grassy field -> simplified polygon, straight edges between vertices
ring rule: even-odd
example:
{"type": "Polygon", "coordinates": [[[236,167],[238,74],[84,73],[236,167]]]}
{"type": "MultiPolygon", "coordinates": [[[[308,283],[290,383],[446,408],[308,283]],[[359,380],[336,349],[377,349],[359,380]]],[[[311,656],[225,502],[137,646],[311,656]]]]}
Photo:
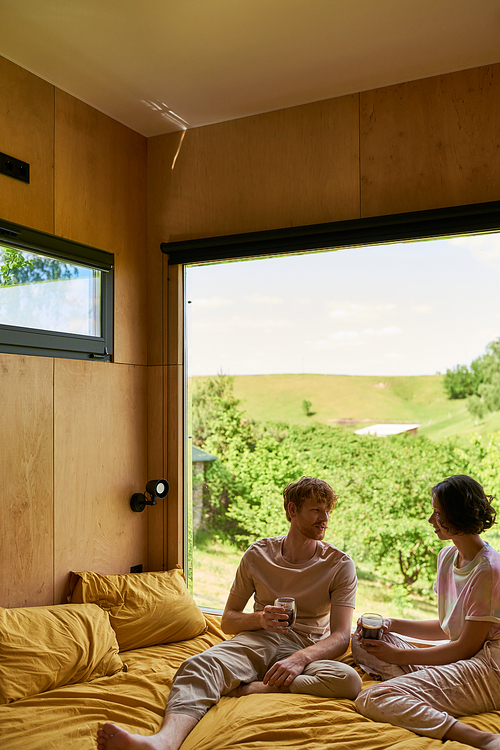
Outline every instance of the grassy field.
{"type": "Polygon", "coordinates": [[[234,376],[234,392],[247,416],[257,421],[280,421],[297,424],[304,424],[315,421],[332,425],[340,424],[347,429],[353,430],[379,422],[391,423],[413,423],[421,425],[418,432],[435,440],[459,434],[465,441],[472,432],[485,435],[500,429],[500,411],[479,424],[468,414],[465,400],[450,400],[446,398],[442,383],[443,375],[395,377],[317,375],[272,375],[234,376]],[[302,406],[304,399],[311,402],[311,416],[305,416],[302,406]]]}
{"type": "MultiPolygon", "coordinates": [[[[206,542],[194,548],[193,570],[194,576],[193,596],[199,606],[222,610],[242,554],[229,545],[219,542],[206,542]]],[[[362,567],[357,567],[358,583],[356,607],[353,617],[353,625],[361,613],[369,611],[379,612],[386,616],[402,616],[413,619],[437,619],[437,606],[434,600],[430,602],[415,596],[410,598],[409,603],[403,609],[393,597],[391,582],[378,576],[371,571],[362,567]]],[[[253,605],[249,603],[245,611],[253,611],[253,605]]]]}

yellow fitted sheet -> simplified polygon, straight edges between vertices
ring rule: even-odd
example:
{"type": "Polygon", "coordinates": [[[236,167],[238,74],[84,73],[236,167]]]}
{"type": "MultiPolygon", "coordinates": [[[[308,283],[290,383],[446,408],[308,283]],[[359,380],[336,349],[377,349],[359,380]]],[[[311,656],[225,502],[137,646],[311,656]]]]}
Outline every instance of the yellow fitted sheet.
{"type": "MultiPolygon", "coordinates": [[[[207,615],[209,629],[206,633],[190,641],[129,651],[120,654],[129,671],[86,683],[54,689],[40,695],[0,707],[0,747],[4,750],[95,750],[96,729],[105,721],[112,721],[138,734],[153,734],[161,724],[167,697],[175,671],[185,658],[207,648],[223,639],[217,619],[207,615]]],[[[254,695],[239,698],[222,698],[219,704],[212,708],[186,739],[182,750],[272,750],[276,748],[299,750],[440,750],[444,744],[386,724],[374,723],[358,714],[352,702],[292,694],[254,695]]],[[[465,721],[478,728],[500,732],[500,711],[469,718],[465,721]]],[[[454,742],[447,742],[445,750],[463,750],[467,746],[454,742]]],[[[365,685],[372,684],[365,675],[365,685]]]]}

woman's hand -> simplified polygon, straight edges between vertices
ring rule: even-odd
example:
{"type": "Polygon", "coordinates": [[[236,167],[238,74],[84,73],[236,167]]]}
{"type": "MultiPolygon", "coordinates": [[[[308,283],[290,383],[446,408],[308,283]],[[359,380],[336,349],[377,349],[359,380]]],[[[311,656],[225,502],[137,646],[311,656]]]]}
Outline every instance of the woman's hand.
{"type": "MultiPolygon", "coordinates": [[[[381,630],[382,634],[387,633],[392,631],[392,620],[389,618],[384,618],[381,630]]],[[[362,617],[358,618],[355,633],[359,638],[362,638],[362,629],[361,618],[362,617]]]]}
{"type": "Polygon", "coordinates": [[[385,618],[383,619],[382,630],[382,634],[391,632],[393,623],[391,618],[385,618]]]}
{"type": "Polygon", "coordinates": [[[382,640],[368,639],[359,638],[359,646],[368,653],[375,656],[381,660],[391,664],[399,664],[403,652],[406,656],[406,650],[390,645],[382,640]]]}

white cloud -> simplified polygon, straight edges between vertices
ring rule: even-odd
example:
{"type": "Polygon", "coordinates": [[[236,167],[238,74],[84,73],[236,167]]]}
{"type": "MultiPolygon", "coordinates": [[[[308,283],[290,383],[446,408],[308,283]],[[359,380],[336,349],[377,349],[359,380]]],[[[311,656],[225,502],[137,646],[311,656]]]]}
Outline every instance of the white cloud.
{"type": "Polygon", "coordinates": [[[394,326],[390,327],[387,327],[377,331],[377,335],[390,335],[397,334],[401,332],[401,328],[394,326]]]}
{"type": "Polygon", "coordinates": [[[500,233],[492,233],[471,236],[467,236],[452,238],[448,240],[449,244],[469,249],[473,259],[490,268],[500,274],[500,233]]]}
{"type": "Polygon", "coordinates": [[[401,332],[400,328],[394,326],[376,330],[369,328],[360,332],[353,330],[344,330],[329,334],[329,339],[315,342],[314,346],[318,349],[330,349],[340,344],[354,343],[361,345],[364,340],[374,335],[379,336],[385,336],[397,334],[401,332]]]}
{"type": "Polygon", "coordinates": [[[329,316],[334,318],[353,317],[374,317],[384,313],[390,312],[396,309],[396,305],[392,303],[368,304],[361,304],[343,301],[331,302],[329,306],[334,308],[329,312],[329,316]]]}
{"type": "Polygon", "coordinates": [[[500,254],[500,233],[496,232],[469,236],[454,237],[447,240],[448,244],[471,249],[473,256],[477,258],[479,253],[483,251],[498,257],[500,254]]]}
{"type": "Polygon", "coordinates": [[[289,328],[294,325],[289,319],[263,318],[254,318],[250,316],[232,316],[227,318],[215,321],[201,320],[194,322],[192,326],[193,330],[204,330],[211,331],[215,334],[221,331],[225,331],[243,329],[247,330],[256,329],[280,329],[289,328]]]}
{"type": "Polygon", "coordinates": [[[331,351],[347,347],[349,348],[362,346],[362,341],[356,337],[339,339],[334,340],[332,334],[329,340],[319,340],[313,343],[313,348],[318,351],[331,351]]]}
{"type": "Polygon", "coordinates": [[[195,299],[191,300],[191,304],[198,307],[202,307],[206,309],[214,309],[234,304],[233,300],[227,298],[214,296],[209,298],[201,299],[195,299]]]}
{"type": "Polygon", "coordinates": [[[352,340],[358,338],[359,334],[355,331],[340,331],[330,336],[333,340],[340,341],[352,340]]]}
{"type": "Polygon", "coordinates": [[[411,307],[412,311],[418,314],[427,314],[431,313],[434,309],[429,305],[425,304],[423,305],[416,305],[411,307]]]}
{"type": "Polygon", "coordinates": [[[278,305],[283,304],[283,299],[278,297],[274,297],[262,295],[258,293],[253,294],[245,297],[245,301],[258,305],[278,305]]]}

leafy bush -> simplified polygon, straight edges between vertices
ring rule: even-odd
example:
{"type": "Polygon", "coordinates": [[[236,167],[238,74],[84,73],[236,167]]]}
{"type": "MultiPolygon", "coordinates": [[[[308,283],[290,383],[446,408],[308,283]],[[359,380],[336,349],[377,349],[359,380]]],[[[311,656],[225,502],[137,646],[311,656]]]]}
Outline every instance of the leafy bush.
{"type": "Polygon", "coordinates": [[[233,400],[226,399],[226,413],[213,414],[204,447],[219,458],[206,469],[204,509],[204,527],[243,548],[261,537],[287,534],[288,526],[283,507],[282,492],[285,485],[303,476],[316,476],[330,483],[339,496],[339,503],[331,516],[327,539],[353,556],[355,560],[368,561],[380,572],[399,582],[401,589],[428,592],[435,578],[437,554],[443,545],[437,538],[427,520],[431,512],[431,489],[436,483],[453,474],[470,474],[483,483],[489,492],[500,492],[500,435],[492,438],[486,447],[477,437],[466,451],[453,440],[433,441],[425,437],[404,435],[385,438],[357,435],[342,428],[315,423],[304,426],[280,423],[250,424],[233,400]]]}
{"type": "Polygon", "coordinates": [[[470,369],[464,365],[459,365],[447,370],[443,380],[443,386],[449,399],[468,399],[467,407],[472,416],[482,420],[487,412],[495,412],[500,410],[500,337],[487,345],[485,354],[475,359],[471,364],[470,369]]]}
{"type": "Polygon", "coordinates": [[[451,369],[447,369],[443,379],[443,386],[449,399],[463,399],[474,394],[474,375],[470,371],[466,365],[458,365],[451,369]]]}

